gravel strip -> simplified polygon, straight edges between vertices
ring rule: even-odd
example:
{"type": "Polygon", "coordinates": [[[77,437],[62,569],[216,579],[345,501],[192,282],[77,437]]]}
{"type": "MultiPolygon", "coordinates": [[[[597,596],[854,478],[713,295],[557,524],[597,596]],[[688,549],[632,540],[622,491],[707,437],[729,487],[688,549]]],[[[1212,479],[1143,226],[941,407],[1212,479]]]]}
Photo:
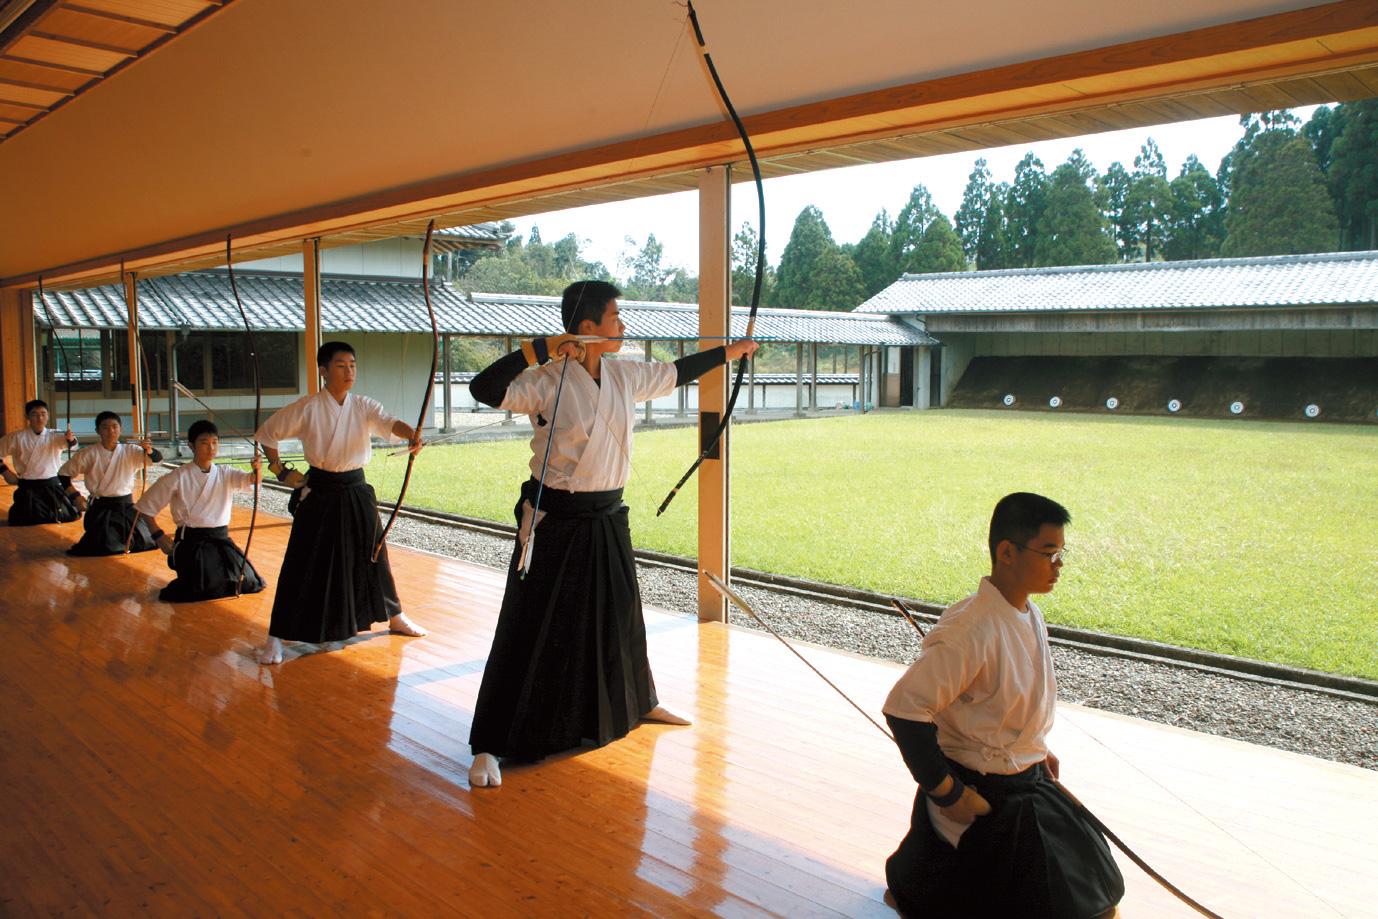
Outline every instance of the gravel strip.
{"type": "MultiPolygon", "coordinates": [[[[1180,667],[1053,647],[1060,700],[1225,737],[1378,770],[1378,704],[1353,701],[1303,689],[1273,685],[1180,667]]],[[[908,664],[918,646],[912,627],[898,618],[764,589],[743,587],[739,593],[785,637],[908,664]]],[[[512,554],[512,539],[399,516],[388,541],[504,570],[512,554]]],[[[691,573],[642,563],[637,570],[643,598],[649,606],[696,616],[696,577],[691,573]]],[[[263,510],[286,515],[286,495],[265,488],[260,505],[263,510]]],[[[730,623],[747,628],[759,628],[744,614],[730,608],[730,623]]],[[[249,507],[252,498],[242,495],[235,501],[249,507]]]]}

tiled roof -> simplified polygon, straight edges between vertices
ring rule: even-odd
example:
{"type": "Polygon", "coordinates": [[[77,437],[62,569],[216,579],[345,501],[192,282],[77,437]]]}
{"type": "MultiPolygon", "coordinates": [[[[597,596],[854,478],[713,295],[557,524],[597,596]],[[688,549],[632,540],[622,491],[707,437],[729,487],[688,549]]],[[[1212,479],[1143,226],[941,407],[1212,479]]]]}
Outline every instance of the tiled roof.
{"type": "MultiPolygon", "coordinates": [[[[912,346],[935,345],[936,341],[923,331],[900,320],[884,316],[864,316],[853,313],[760,308],[754,337],[762,341],[912,346]]],[[[698,331],[698,306],[691,304],[619,300],[621,314],[630,338],[664,340],[696,340],[698,331]]],[[[471,296],[475,305],[483,314],[491,311],[507,323],[535,321],[539,324],[524,334],[542,334],[560,326],[559,297],[476,293],[471,296]]],[[[732,335],[744,335],[750,310],[745,307],[733,307],[732,335]]]]}
{"type": "MultiPolygon", "coordinates": [[[[324,276],[322,280],[322,328],[329,332],[430,332],[430,326],[417,280],[324,276]]],[[[161,329],[238,330],[243,326],[224,270],[155,277],[139,282],[141,329],[161,329]]],[[[468,298],[445,284],[433,282],[430,294],[441,333],[478,336],[529,336],[551,334],[560,330],[559,297],[475,294],[468,298]]],[[[934,339],[901,319],[847,313],[760,309],[755,337],[765,341],[866,345],[933,345],[934,339]]],[[[234,277],[253,329],[265,331],[301,331],[304,325],[300,275],[237,271],[234,277]]],[[[122,289],[112,286],[46,293],[45,297],[59,327],[125,328],[126,316],[122,289]]],[[[619,301],[629,337],[662,340],[696,340],[698,324],[696,305],[619,301]]],[[[744,334],[748,310],[734,306],[733,333],[744,334]]],[[[46,327],[46,314],[36,308],[36,320],[46,327]]]]}
{"type": "Polygon", "coordinates": [[[909,314],[1224,309],[1366,304],[1378,304],[1378,251],[1266,257],[948,273],[904,276],[856,308],[858,313],[909,314]]]}
{"type": "Polygon", "coordinates": [[[500,230],[500,225],[496,221],[477,224],[439,229],[435,231],[433,244],[439,251],[450,251],[475,248],[492,249],[501,248],[505,240],[500,230]]]}

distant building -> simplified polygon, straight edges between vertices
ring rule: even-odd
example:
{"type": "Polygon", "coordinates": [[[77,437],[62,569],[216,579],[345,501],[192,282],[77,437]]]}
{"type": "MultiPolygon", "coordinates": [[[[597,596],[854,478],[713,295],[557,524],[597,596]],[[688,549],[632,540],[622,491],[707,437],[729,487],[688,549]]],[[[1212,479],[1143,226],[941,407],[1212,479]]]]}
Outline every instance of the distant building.
{"type": "Polygon", "coordinates": [[[1241,414],[1300,418],[1311,404],[1328,419],[1378,420],[1378,252],[1340,253],[1154,263],[906,275],[858,307],[858,314],[885,315],[917,323],[942,343],[931,371],[933,404],[994,407],[1010,395],[1020,407],[1046,407],[1054,398],[1062,408],[1101,408],[1113,397],[1121,410],[1166,412],[1174,399],[1182,412],[1214,415],[1242,406],[1241,414]]]}

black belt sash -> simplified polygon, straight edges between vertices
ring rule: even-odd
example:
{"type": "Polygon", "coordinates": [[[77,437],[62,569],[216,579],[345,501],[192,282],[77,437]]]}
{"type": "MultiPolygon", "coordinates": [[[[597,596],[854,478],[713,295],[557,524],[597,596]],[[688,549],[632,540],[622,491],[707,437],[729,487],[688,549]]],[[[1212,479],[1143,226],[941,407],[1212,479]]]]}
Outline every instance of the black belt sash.
{"type": "MultiPolygon", "coordinates": [[[[621,511],[624,506],[622,501],[623,489],[593,492],[572,492],[547,486],[541,491],[540,510],[552,517],[563,518],[595,519],[614,515],[621,511]]],[[[522,498],[535,505],[539,483],[534,477],[524,482],[521,490],[522,498]]]]}
{"type": "Polygon", "coordinates": [[[363,469],[359,468],[342,472],[332,472],[311,466],[306,473],[306,486],[313,490],[326,491],[338,491],[367,484],[363,469]]]}
{"type": "Polygon", "coordinates": [[[194,527],[185,526],[177,528],[176,539],[180,541],[197,541],[218,538],[228,538],[229,526],[211,527],[194,527]]]}

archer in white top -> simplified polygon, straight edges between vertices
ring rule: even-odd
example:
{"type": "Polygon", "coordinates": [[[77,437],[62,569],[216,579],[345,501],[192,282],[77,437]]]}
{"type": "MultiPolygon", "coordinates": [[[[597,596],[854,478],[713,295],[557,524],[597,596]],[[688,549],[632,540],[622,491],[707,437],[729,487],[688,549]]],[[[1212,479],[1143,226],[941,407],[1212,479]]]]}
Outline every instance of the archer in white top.
{"type": "Polygon", "coordinates": [[[69,429],[64,433],[46,428],[49,416],[47,405],[38,400],[29,402],[26,411],[28,426],[0,437],[0,458],[9,457],[13,460],[13,470],[18,479],[37,481],[54,478],[58,475],[63,450],[76,446],[76,438],[69,429]]]}
{"type": "Polygon", "coordinates": [[[97,416],[96,427],[102,441],[76,452],[61,468],[58,474],[69,479],[83,478],[91,498],[108,498],[132,495],[134,476],[150,462],[161,462],[161,455],[147,439],[135,444],[123,444],[119,442],[122,428],[119,416],[113,412],[102,412],[97,416]]]}
{"type": "Polygon", "coordinates": [[[566,371],[564,361],[554,361],[528,370],[509,383],[500,408],[529,415],[533,431],[530,466],[532,477],[540,477],[548,441],[554,436],[545,478],[546,487],[575,492],[605,491],[625,487],[629,477],[635,404],[671,394],[678,383],[675,363],[609,360],[599,362],[597,382],[583,362],[571,361],[566,371]],[[555,423],[549,423],[562,370],[565,378],[555,423]]]}
{"type": "Polygon", "coordinates": [[[67,495],[58,475],[62,449],[75,446],[76,440],[69,429],[64,433],[48,430],[49,410],[43,400],[30,400],[25,407],[28,426],[0,438],[0,476],[9,484],[17,486],[8,515],[9,526],[24,526],[71,522],[79,517],[80,512],[67,495]],[[6,456],[12,458],[13,470],[3,461],[6,456]]]}
{"type": "Polygon", "coordinates": [[[228,526],[231,519],[233,495],[237,492],[252,491],[255,475],[231,467],[210,462],[205,465],[192,461],[159,478],[135,504],[140,513],[151,518],[168,506],[177,527],[215,528],[228,526]]]}
{"type": "Polygon", "coordinates": [[[305,396],[276,412],[260,426],[257,437],[268,454],[270,465],[274,465],[282,440],[300,440],[306,461],[313,467],[331,472],[345,472],[363,467],[370,461],[372,454],[371,437],[397,436],[410,439],[413,431],[403,423],[398,433],[399,421],[376,400],[344,391],[342,399],[337,399],[327,387],[314,394],[305,396]]]}
{"type": "Polygon", "coordinates": [[[919,785],[909,832],[887,863],[887,882],[901,912],[907,915],[1008,915],[1096,918],[1112,914],[1124,891],[1123,880],[1102,835],[1056,784],[1060,764],[1046,744],[1054,719],[1056,688],[1045,622],[1031,595],[1052,592],[1064,565],[1064,529],[1071,517],[1063,506],[1039,495],[1015,492],[997,503],[987,539],[993,567],[974,594],[950,606],[925,637],[920,655],[896,683],[883,708],[907,767],[919,785]]]}
{"type": "Polygon", "coordinates": [[[374,622],[387,622],[390,632],[417,638],[427,633],[403,614],[386,547],[382,542],[375,491],[366,481],[362,469],[372,458],[371,438],[392,436],[410,441],[414,455],[422,448],[420,433],[387,411],[376,400],[351,393],[358,372],[356,353],[347,342],[330,341],[318,348],[317,366],[324,385],[317,394],[305,396],[273,414],[256,432],[268,458],[270,471],[297,492],[289,506],[294,518],[278,581],[267,637],[255,655],[261,664],[276,664],[284,660],[284,640],[327,646],[369,629],[374,622]],[[283,441],[298,439],[311,468],[304,474],[283,464],[279,454],[283,441]]]}

